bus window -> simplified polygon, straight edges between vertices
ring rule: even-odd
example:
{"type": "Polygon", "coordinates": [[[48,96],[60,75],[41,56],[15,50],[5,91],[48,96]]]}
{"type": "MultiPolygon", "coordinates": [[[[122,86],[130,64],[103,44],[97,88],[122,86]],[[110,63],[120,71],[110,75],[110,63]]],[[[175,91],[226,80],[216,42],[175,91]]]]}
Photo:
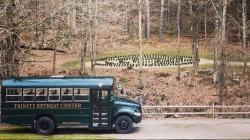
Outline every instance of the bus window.
{"type": "Polygon", "coordinates": [[[102,100],[104,100],[108,99],[108,90],[102,90],[102,100]]]}
{"type": "Polygon", "coordinates": [[[39,102],[46,102],[47,100],[47,89],[45,88],[41,89],[36,89],[36,101],[39,102]]]}
{"type": "Polygon", "coordinates": [[[33,102],[34,101],[35,89],[23,89],[23,102],[33,102]]]}
{"type": "Polygon", "coordinates": [[[22,93],[22,89],[6,89],[6,102],[21,102],[22,93]]]}
{"type": "Polygon", "coordinates": [[[72,101],[73,97],[73,89],[71,88],[62,88],[61,91],[61,101],[65,102],[72,101]]]}
{"type": "Polygon", "coordinates": [[[78,88],[74,89],[74,101],[75,101],[78,102],[76,101],[88,102],[89,100],[89,89],[85,88],[78,88]]]}
{"type": "Polygon", "coordinates": [[[49,89],[49,101],[51,101],[54,102],[52,101],[59,102],[60,100],[60,89],[56,88],[53,88],[49,89]]]}

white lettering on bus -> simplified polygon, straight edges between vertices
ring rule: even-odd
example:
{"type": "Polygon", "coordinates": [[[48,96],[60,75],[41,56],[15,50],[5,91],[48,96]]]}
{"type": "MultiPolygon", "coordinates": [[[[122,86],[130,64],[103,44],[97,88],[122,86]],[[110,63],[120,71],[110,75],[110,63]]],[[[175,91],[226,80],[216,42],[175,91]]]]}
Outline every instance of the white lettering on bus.
{"type": "Polygon", "coordinates": [[[81,104],[79,103],[65,103],[61,104],[14,104],[14,108],[17,109],[76,109],[81,108],[81,104]]]}

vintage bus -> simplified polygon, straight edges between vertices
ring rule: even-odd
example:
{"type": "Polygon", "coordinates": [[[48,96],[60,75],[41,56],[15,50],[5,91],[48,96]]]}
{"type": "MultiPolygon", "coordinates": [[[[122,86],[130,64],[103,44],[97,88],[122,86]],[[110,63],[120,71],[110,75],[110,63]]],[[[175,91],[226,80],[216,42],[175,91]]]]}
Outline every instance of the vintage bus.
{"type": "Polygon", "coordinates": [[[52,134],[58,126],[86,126],[92,130],[110,130],[115,129],[117,133],[130,133],[133,128],[133,123],[139,123],[142,119],[142,112],[141,105],[134,101],[118,98],[114,92],[115,88],[115,82],[114,77],[46,77],[42,78],[23,77],[19,78],[13,78],[7,79],[2,82],[1,101],[1,123],[26,126],[31,126],[37,134],[52,134]]]}

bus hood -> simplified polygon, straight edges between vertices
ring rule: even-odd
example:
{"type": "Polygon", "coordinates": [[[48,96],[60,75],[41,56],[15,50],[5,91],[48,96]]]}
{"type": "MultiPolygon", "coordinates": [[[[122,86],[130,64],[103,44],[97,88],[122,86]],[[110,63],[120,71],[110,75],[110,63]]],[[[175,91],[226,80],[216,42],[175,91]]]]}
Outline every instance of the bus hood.
{"type": "Polygon", "coordinates": [[[118,98],[115,102],[114,104],[117,105],[122,105],[129,106],[133,106],[140,107],[140,104],[139,103],[132,100],[130,100],[122,98],[118,98]]]}

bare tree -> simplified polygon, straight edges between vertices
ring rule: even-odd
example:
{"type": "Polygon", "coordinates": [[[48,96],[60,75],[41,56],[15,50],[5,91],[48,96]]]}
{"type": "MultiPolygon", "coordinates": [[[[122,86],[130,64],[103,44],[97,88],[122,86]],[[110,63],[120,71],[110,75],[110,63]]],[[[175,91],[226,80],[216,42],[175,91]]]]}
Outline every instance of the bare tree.
{"type": "MultiPolygon", "coordinates": [[[[45,27],[45,22],[42,22],[42,32],[41,45],[43,48],[45,37],[45,30],[46,32],[45,27]]],[[[45,0],[42,0],[42,18],[45,18],[45,0]]]]}
{"type": "Polygon", "coordinates": [[[217,64],[217,54],[219,53],[217,53],[219,41],[219,19],[216,15],[215,23],[215,27],[214,31],[215,29],[214,42],[214,48],[213,46],[214,52],[213,50],[214,57],[213,55],[214,59],[214,83],[217,83],[217,78],[216,80],[217,76],[216,78],[217,72],[216,68],[217,64]]]}
{"type": "Polygon", "coordinates": [[[97,35],[96,31],[97,23],[97,1],[99,0],[95,0],[93,3],[93,0],[89,0],[88,5],[88,14],[89,18],[88,23],[89,23],[88,36],[88,48],[91,48],[91,71],[92,75],[95,75],[96,74],[95,71],[96,52],[97,42],[97,35]]]}
{"type": "Polygon", "coordinates": [[[161,0],[161,5],[160,16],[159,31],[159,36],[160,42],[163,42],[163,31],[164,27],[163,29],[164,23],[164,12],[165,0],[161,0]]]}
{"type": "Polygon", "coordinates": [[[146,14],[147,14],[146,18],[147,22],[146,21],[147,29],[147,35],[146,36],[147,40],[150,40],[151,36],[151,30],[150,25],[151,27],[150,13],[150,4],[149,0],[146,0],[146,14]]]}
{"type": "MultiPolygon", "coordinates": [[[[80,62],[80,74],[83,75],[87,75],[86,63],[87,51],[87,45],[88,39],[87,41],[88,37],[87,39],[88,36],[87,27],[86,27],[82,25],[84,27],[81,27],[81,35],[80,33],[81,37],[80,37],[82,40],[80,42],[81,51],[80,52],[81,61],[80,62]]],[[[81,22],[82,24],[88,21],[87,20],[85,17],[85,10],[84,12],[85,3],[83,0],[81,3],[81,9],[82,13],[81,18],[82,22],[81,22]]]]}
{"type": "MultiPolygon", "coordinates": [[[[198,72],[199,61],[199,57],[198,40],[198,30],[199,26],[198,25],[199,21],[197,19],[198,17],[194,14],[193,9],[193,0],[189,0],[189,4],[190,8],[189,7],[189,12],[191,19],[192,23],[191,21],[191,29],[190,29],[192,41],[192,46],[193,62],[193,68],[192,72],[195,76],[198,72]]],[[[196,14],[197,12],[197,7],[196,5],[195,12],[196,14]]]]}
{"type": "Polygon", "coordinates": [[[222,3],[222,10],[219,10],[222,12],[218,12],[217,10],[218,16],[219,20],[220,18],[221,24],[221,28],[219,33],[221,34],[219,36],[220,40],[219,45],[217,49],[216,64],[216,73],[215,71],[216,77],[216,81],[217,81],[216,85],[217,93],[219,97],[219,104],[222,105],[224,104],[224,98],[226,86],[225,83],[226,74],[227,62],[226,44],[226,20],[227,6],[228,2],[227,0],[223,0],[222,3]]]}
{"type": "MultiPolygon", "coordinates": [[[[246,20],[247,22],[246,17],[246,10],[247,12],[246,7],[246,0],[242,0],[242,17],[243,29],[242,27],[243,35],[243,50],[246,49],[247,46],[246,43],[247,45],[246,38],[247,40],[246,35],[246,20]]],[[[247,57],[245,50],[244,53],[244,73],[247,73],[247,59],[246,55],[247,57]]]]}
{"type": "Polygon", "coordinates": [[[204,5],[204,27],[205,41],[205,46],[207,46],[207,0],[205,0],[204,5]]]}
{"type": "Polygon", "coordinates": [[[181,0],[178,0],[178,8],[177,17],[177,21],[178,35],[178,45],[177,43],[178,51],[178,73],[177,77],[179,81],[180,79],[180,20],[181,6],[181,0]]]}
{"type": "Polygon", "coordinates": [[[172,17],[172,12],[171,8],[172,10],[171,0],[168,0],[168,5],[167,9],[168,7],[167,11],[167,15],[168,27],[168,31],[171,33],[173,29],[172,28],[172,23],[173,25],[172,20],[173,20],[172,17]]]}
{"type": "Polygon", "coordinates": [[[143,42],[142,37],[142,0],[137,1],[139,2],[139,28],[138,26],[139,30],[139,83],[140,97],[140,101],[141,99],[142,91],[144,86],[143,83],[143,77],[142,62],[143,57],[142,50],[143,43],[142,40],[143,42]]]}
{"type": "Polygon", "coordinates": [[[98,6],[98,0],[95,0],[94,11],[94,36],[92,52],[92,65],[91,70],[94,76],[96,75],[95,66],[96,59],[97,45],[97,22],[98,6]]]}
{"type": "Polygon", "coordinates": [[[20,40],[19,36],[20,34],[20,30],[18,22],[19,22],[18,7],[19,5],[17,1],[15,0],[9,0],[7,5],[5,14],[6,20],[6,25],[9,30],[7,33],[7,36],[0,42],[1,52],[1,61],[2,67],[3,67],[1,72],[3,77],[19,76],[20,75],[21,59],[21,50],[19,46],[20,40]]]}
{"type": "Polygon", "coordinates": [[[126,12],[125,16],[126,26],[126,34],[129,34],[130,30],[130,26],[129,28],[130,25],[129,20],[130,22],[129,17],[129,0],[126,0],[125,3],[126,12]]]}
{"type": "Polygon", "coordinates": [[[71,12],[72,16],[71,20],[72,18],[71,23],[72,21],[71,25],[72,29],[73,29],[73,33],[76,34],[77,32],[77,7],[76,3],[77,5],[77,0],[75,0],[73,6],[72,5],[73,9],[72,7],[72,14],[71,12]]]}

